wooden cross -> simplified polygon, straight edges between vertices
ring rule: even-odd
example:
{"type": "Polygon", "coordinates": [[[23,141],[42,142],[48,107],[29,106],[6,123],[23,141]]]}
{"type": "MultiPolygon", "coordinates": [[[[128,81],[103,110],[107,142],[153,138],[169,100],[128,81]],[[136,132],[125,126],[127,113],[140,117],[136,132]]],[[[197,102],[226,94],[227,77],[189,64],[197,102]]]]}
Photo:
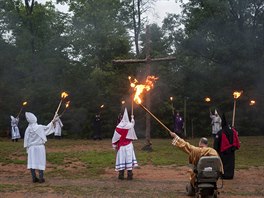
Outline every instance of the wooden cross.
{"type": "MultiPolygon", "coordinates": [[[[176,58],[174,57],[155,58],[151,58],[150,55],[150,39],[149,26],[147,26],[146,29],[146,58],[144,59],[136,59],[118,60],[112,60],[113,64],[117,65],[130,64],[137,64],[142,63],[146,64],[146,75],[149,76],[150,74],[150,65],[152,62],[156,62],[169,61],[176,60],[176,58]]],[[[150,138],[150,132],[151,128],[150,119],[151,118],[149,114],[147,112],[146,115],[146,134],[145,132],[146,143],[142,150],[151,151],[152,151],[152,147],[151,146],[152,144],[150,138]]],[[[150,98],[147,94],[146,97],[146,108],[150,110],[151,106],[151,103],[150,98]]]]}

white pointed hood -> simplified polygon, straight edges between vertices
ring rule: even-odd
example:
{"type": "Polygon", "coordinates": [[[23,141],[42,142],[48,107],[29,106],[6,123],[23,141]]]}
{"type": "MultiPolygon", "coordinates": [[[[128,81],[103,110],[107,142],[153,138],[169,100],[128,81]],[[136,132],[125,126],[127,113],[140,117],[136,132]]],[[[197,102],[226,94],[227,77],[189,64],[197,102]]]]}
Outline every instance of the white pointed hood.
{"type": "Polygon", "coordinates": [[[125,107],[124,113],[122,119],[118,125],[117,124],[117,128],[126,129],[131,129],[129,128],[133,127],[133,125],[129,120],[127,109],[125,107]]]}
{"type": "MultiPolygon", "coordinates": [[[[40,129],[41,125],[38,125],[37,122],[37,118],[33,113],[29,112],[25,112],[25,115],[28,122],[29,123],[27,128],[26,131],[28,131],[30,133],[34,133],[38,134],[43,141],[46,142],[47,140],[45,133],[43,133],[40,129]]],[[[27,147],[27,144],[24,144],[24,147],[27,147]]]]}
{"type": "MultiPolygon", "coordinates": [[[[134,128],[135,122],[133,118],[132,119],[130,123],[127,110],[125,107],[124,113],[122,119],[119,124],[118,124],[116,128],[125,129],[129,130],[128,131],[126,138],[129,139],[134,140],[138,139],[137,138],[134,128]]],[[[118,141],[120,139],[121,135],[115,130],[114,135],[112,139],[112,143],[114,143],[118,141]]]]}
{"type": "Polygon", "coordinates": [[[218,115],[218,113],[216,109],[215,110],[214,114],[217,115],[218,115]]]}

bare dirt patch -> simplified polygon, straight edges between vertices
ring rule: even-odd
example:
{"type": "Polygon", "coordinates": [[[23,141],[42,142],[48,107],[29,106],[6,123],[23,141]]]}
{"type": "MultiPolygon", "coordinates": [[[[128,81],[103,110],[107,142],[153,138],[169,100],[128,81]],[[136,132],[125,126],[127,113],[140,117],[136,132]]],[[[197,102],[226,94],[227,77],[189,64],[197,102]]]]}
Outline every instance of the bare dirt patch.
{"type": "MultiPolygon", "coordinates": [[[[184,190],[185,186],[188,182],[190,168],[186,166],[182,166],[178,167],[174,166],[156,166],[150,165],[142,166],[134,170],[134,181],[119,181],[117,178],[117,173],[112,169],[106,169],[105,173],[96,178],[85,178],[69,179],[61,177],[46,176],[46,182],[43,184],[33,184],[31,181],[30,174],[25,165],[2,165],[0,166],[1,170],[0,184],[1,182],[1,193],[0,197],[12,198],[15,197],[19,198],[26,197],[56,198],[61,197],[180,197],[187,197],[184,190]]],[[[249,169],[236,170],[234,180],[224,180],[224,185],[223,189],[220,189],[220,197],[241,198],[253,197],[257,198],[264,197],[264,189],[263,185],[264,181],[264,167],[253,167],[249,169]]],[[[65,168],[73,174],[79,169],[84,169],[83,164],[75,163],[72,165],[65,168]]],[[[46,173],[51,172],[54,167],[48,167],[46,173]]],[[[220,187],[221,183],[218,184],[220,187]]]]}

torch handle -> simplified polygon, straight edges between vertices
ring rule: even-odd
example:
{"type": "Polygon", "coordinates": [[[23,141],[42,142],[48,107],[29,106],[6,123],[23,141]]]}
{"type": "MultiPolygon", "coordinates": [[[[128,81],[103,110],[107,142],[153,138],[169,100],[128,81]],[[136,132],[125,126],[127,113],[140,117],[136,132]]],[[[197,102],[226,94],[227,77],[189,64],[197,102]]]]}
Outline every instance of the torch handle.
{"type": "Polygon", "coordinates": [[[236,100],[234,100],[233,112],[232,123],[232,127],[234,127],[235,121],[236,105],[236,100]]]}
{"type": "Polygon", "coordinates": [[[148,113],[160,124],[170,133],[172,133],[172,131],[166,126],[153,114],[144,106],[142,104],[138,104],[148,113]]]}
{"type": "Polygon", "coordinates": [[[61,100],[58,106],[54,116],[53,119],[55,119],[56,115],[57,115],[59,110],[62,103],[62,100],[61,100]]]}
{"type": "Polygon", "coordinates": [[[17,116],[17,119],[19,117],[23,109],[23,106],[22,106],[17,116]]]}
{"type": "Polygon", "coordinates": [[[134,104],[134,98],[132,94],[132,98],[131,109],[131,115],[135,115],[133,114],[134,104]]]}

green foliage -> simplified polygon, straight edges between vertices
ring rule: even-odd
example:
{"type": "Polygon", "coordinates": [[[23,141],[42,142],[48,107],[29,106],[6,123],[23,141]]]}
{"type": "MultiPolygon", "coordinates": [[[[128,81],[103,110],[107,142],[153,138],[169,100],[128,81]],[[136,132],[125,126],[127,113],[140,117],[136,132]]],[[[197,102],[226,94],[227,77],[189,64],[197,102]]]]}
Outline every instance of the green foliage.
{"type": "MultiPolygon", "coordinates": [[[[108,0],[88,1],[79,0],[75,1],[63,0],[56,2],[68,4],[70,8],[71,14],[65,14],[56,10],[52,2],[41,4],[36,1],[34,5],[26,5],[24,1],[0,1],[0,16],[1,20],[0,33],[0,94],[0,136],[6,136],[10,132],[9,115],[16,115],[21,107],[21,101],[28,101],[28,106],[23,110],[35,113],[40,124],[47,124],[52,118],[59,101],[61,92],[66,91],[70,93],[71,106],[63,116],[63,134],[70,138],[90,138],[93,132],[92,121],[94,115],[100,111],[103,121],[102,128],[104,137],[111,137],[116,123],[116,117],[122,108],[121,99],[126,101],[126,107],[130,110],[130,89],[127,77],[134,76],[140,80],[145,79],[146,68],[144,64],[136,64],[113,65],[112,59],[132,59],[136,57],[134,53],[129,31],[131,27],[131,1],[108,0]],[[104,109],[99,108],[102,104],[106,105],[104,109]]],[[[229,1],[209,0],[203,1],[193,0],[181,5],[184,9],[182,15],[171,13],[164,19],[162,28],[155,24],[149,24],[150,36],[150,58],[165,57],[171,55],[176,57],[176,61],[158,62],[151,62],[151,74],[160,77],[154,89],[149,93],[152,99],[151,111],[171,129],[173,124],[171,116],[172,104],[169,100],[170,95],[174,97],[173,105],[183,116],[185,98],[187,102],[187,111],[186,116],[187,136],[193,132],[195,136],[207,135],[211,134],[209,113],[209,109],[217,108],[220,113],[226,112],[228,116],[228,121],[231,122],[233,103],[232,91],[237,90],[245,90],[242,96],[237,102],[236,125],[239,132],[244,135],[262,135],[264,127],[263,122],[263,66],[263,1],[241,1],[233,0],[229,1]],[[212,102],[206,105],[203,99],[207,96],[212,97],[212,102]],[[256,106],[247,105],[251,99],[257,100],[256,106]]],[[[144,137],[145,123],[145,113],[135,105],[136,128],[140,137],[144,137]]],[[[152,120],[152,137],[166,137],[162,129],[156,121],[152,120]]],[[[144,32],[140,37],[141,48],[139,57],[146,58],[147,39],[144,32]]],[[[22,134],[28,125],[22,112],[19,126],[22,134]]]]}

